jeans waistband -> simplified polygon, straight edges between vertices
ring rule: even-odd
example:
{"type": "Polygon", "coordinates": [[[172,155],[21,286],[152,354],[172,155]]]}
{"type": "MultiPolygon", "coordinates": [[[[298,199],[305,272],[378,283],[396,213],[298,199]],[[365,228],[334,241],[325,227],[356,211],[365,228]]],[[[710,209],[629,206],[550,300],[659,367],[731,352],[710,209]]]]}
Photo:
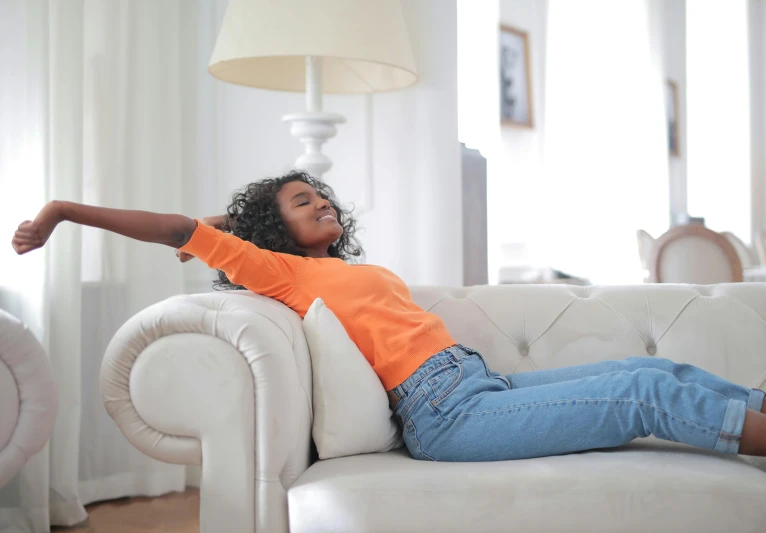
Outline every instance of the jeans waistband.
{"type": "Polygon", "coordinates": [[[390,391],[400,399],[403,398],[411,389],[415,387],[426,377],[435,370],[454,362],[459,361],[464,358],[476,353],[475,351],[467,348],[459,344],[456,344],[432,356],[428,359],[408,378],[402,383],[390,391]]]}

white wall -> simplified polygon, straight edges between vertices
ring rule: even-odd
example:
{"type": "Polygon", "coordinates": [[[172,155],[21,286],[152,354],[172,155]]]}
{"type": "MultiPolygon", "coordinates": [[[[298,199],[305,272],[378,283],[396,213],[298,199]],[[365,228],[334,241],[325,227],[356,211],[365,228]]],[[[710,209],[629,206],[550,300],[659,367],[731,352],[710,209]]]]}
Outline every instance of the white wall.
{"type": "MultiPolygon", "coordinates": [[[[391,268],[410,284],[431,284],[461,286],[463,279],[462,256],[462,194],[460,152],[457,135],[457,25],[455,0],[404,0],[403,7],[421,79],[411,90],[374,96],[374,134],[373,173],[375,177],[375,209],[361,220],[368,230],[363,238],[368,250],[368,261],[391,268]]],[[[353,171],[343,175],[347,180],[356,176],[353,171]]]]}
{"type": "MultiPolygon", "coordinates": [[[[488,161],[488,187],[489,195],[488,206],[490,226],[488,230],[490,282],[496,282],[499,267],[513,260],[513,256],[502,251],[501,244],[523,242],[528,235],[527,230],[530,218],[529,211],[535,207],[534,200],[539,193],[537,187],[543,176],[543,155],[545,132],[545,97],[546,81],[545,68],[548,0],[499,0],[499,23],[528,32],[534,128],[530,129],[503,126],[500,131],[501,149],[496,157],[490,157],[488,161]]],[[[522,254],[518,259],[525,259],[522,254]]]]}
{"type": "Polygon", "coordinates": [[[652,3],[660,12],[662,31],[662,60],[665,79],[674,81],[678,86],[679,128],[679,142],[680,156],[669,158],[670,191],[670,214],[687,213],[687,194],[686,189],[687,167],[687,145],[686,68],[686,0],[659,0],[652,3]]]}
{"type": "Polygon", "coordinates": [[[752,177],[752,196],[753,232],[766,230],[766,53],[766,39],[762,36],[766,28],[766,3],[762,0],[749,0],[750,73],[751,77],[750,93],[751,113],[751,155],[752,177]]]}
{"type": "MultiPolygon", "coordinates": [[[[462,285],[462,258],[460,157],[457,131],[456,0],[405,0],[403,8],[420,77],[416,85],[400,91],[369,96],[324,96],[324,110],[343,114],[348,120],[323,148],[335,165],[324,177],[345,204],[353,203],[365,211],[359,218],[364,231],[358,234],[366,251],[366,261],[388,267],[410,284],[462,285]]],[[[206,203],[195,216],[222,212],[232,191],[253,181],[287,172],[303,148],[281,121],[282,114],[305,110],[303,95],[246,88],[217,81],[205,71],[227,2],[198,0],[198,6],[211,21],[206,39],[200,42],[198,80],[200,108],[205,108],[197,128],[203,145],[215,144],[215,155],[201,162],[199,175],[192,177],[207,193],[206,203]]],[[[203,290],[209,286],[210,271],[197,264],[197,279],[188,290],[203,290]]]]}

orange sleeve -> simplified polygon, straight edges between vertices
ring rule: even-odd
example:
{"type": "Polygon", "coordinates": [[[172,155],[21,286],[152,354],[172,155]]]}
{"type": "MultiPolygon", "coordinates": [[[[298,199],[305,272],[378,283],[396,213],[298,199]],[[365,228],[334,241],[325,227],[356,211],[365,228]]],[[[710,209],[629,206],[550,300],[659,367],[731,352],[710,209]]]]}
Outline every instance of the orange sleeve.
{"type": "Polygon", "coordinates": [[[223,270],[232,282],[243,286],[256,293],[282,300],[295,288],[298,279],[306,260],[296,255],[277,253],[262,249],[249,242],[206,225],[195,219],[197,226],[190,240],[180,250],[191,254],[203,261],[210,267],[223,270]]]}

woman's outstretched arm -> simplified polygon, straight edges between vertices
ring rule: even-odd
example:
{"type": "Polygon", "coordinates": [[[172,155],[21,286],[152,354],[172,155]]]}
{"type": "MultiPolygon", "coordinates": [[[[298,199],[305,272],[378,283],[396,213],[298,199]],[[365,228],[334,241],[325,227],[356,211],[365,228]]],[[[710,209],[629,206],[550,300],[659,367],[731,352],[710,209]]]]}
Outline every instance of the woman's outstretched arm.
{"type": "Polygon", "coordinates": [[[142,241],[162,244],[176,248],[183,246],[189,241],[197,226],[197,221],[182,215],[160,214],[143,211],[123,210],[91,206],[61,201],[53,201],[46,204],[34,220],[23,222],[16,231],[12,241],[13,248],[20,255],[41,247],[45,244],[55,228],[60,222],[67,221],[103,229],[142,241]]]}

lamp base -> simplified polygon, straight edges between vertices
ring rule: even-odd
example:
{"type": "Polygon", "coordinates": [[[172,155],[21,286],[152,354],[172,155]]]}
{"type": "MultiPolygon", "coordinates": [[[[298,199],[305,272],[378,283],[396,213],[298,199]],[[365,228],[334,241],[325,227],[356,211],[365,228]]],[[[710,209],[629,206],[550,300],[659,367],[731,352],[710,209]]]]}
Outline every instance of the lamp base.
{"type": "Polygon", "coordinates": [[[344,123],[346,119],[341,115],[332,113],[316,112],[305,112],[284,115],[282,121],[290,124],[291,134],[305,145],[305,152],[296,159],[295,167],[306,171],[313,176],[319,179],[332,167],[332,163],[328,157],[321,152],[321,146],[329,139],[335,136],[337,132],[336,124],[344,123]]]}

